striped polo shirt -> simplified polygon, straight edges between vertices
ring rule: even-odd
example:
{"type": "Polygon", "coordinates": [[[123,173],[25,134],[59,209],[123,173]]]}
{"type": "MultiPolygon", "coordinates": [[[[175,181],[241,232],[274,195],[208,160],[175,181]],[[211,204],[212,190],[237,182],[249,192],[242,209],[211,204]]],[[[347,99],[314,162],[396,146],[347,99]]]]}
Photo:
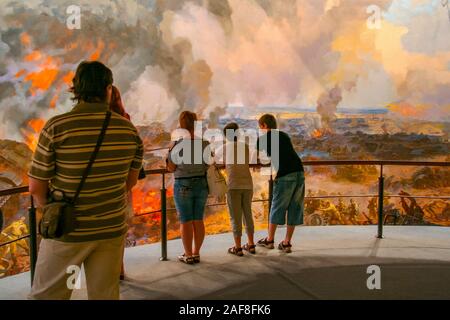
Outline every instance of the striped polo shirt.
{"type": "MultiPolygon", "coordinates": [[[[77,226],[75,230],[59,240],[67,242],[79,242],[114,238],[123,235],[126,231],[126,216],[127,200],[126,181],[130,170],[141,170],[143,155],[143,145],[136,129],[130,121],[118,114],[113,112],[104,140],[88,177],[81,192],[75,208],[77,226]]],[[[73,198],[97,142],[109,106],[104,103],[89,103],[81,102],[73,108],[70,112],[54,117],[47,122],[40,135],[37,147],[33,157],[29,176],[39,180],[49,181],[49,190],[63,190],[67,198],[73,198]]]]}

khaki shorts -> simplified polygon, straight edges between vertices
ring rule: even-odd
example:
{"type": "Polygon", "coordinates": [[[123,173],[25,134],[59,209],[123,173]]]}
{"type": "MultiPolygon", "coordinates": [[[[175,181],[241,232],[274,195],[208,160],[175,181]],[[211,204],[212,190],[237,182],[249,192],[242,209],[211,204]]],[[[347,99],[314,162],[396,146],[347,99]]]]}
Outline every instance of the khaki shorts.
{"type": "Polygon", "coordinates": [[[74,268],[80,270],[83,263],[85,271],[88,299],[115,300],[119,299],[119,279],[123,257],[124,247],[124,235],[113,239],[100,240],[76,243],[63,242],[49,239],[43,239],[40,244],[33,284],[29,298],[32,299],[55,300],[64,299],[70,299],[73,288],[73,280],[74,268]]]}

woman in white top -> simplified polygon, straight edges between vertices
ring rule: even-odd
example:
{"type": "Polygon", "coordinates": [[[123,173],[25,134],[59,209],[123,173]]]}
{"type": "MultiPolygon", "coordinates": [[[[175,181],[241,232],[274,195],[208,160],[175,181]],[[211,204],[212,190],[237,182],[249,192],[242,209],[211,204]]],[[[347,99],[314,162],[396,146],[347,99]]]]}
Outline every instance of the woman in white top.
{"type": "Polygon", "coordinates": [[[174,185],[174,199],[180,222],[181,237],[183,242],[185,252],[178,257],[180,261],[189,264],[200,263],[200,250],[202,246],[205,235],[204,217],[205,207],[208,195],[208,188],[206,176],[210,156],[204,155],[211,155],[209,143],[194,135],[194,131],[197,114],[188,111],[181,113],[179,118],[180,128],[184,129],[188,136],[177,141],[169,152],[167,164],[168,170],[174,173],[175,180],[174,185]]]}

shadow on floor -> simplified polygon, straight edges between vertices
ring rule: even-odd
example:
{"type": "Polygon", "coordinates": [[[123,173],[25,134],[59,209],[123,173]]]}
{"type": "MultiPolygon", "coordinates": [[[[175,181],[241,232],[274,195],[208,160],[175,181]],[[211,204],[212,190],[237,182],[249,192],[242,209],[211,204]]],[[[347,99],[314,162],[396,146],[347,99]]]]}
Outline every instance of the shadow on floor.
{"type": "Polygon", "coordinates": [[[439,261],[365,257],[325,256],[285,256],[283,257],[255,257],[249,265],[236,257],[236,263],[196,266],[192,271],[179,276],[144,283],[130,279],[122,284],[122,299],[220,299],[246,300],[248,299],[269,300],[330,299],[450,299],[450,263],[439,261]],[[378,265],[381,270],[381,290],[369,290],[367,286],[368,273],[367,268],[371,265],[378,265]],[[252,267],[259,271],[252,272],[252,267]]]}

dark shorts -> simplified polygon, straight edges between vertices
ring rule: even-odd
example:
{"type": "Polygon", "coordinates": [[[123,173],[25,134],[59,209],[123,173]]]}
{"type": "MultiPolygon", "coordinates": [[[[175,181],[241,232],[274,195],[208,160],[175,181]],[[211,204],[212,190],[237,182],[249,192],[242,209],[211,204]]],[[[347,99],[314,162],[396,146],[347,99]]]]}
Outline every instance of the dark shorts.
{"type": "Polygon", "coordinates": [[[206,178],[194,178],[190,179],[176,179],[174,185],[174,196],[175,204],[181,224],[184,223],[196,220],[203,220],[206,202],[208,195],[208,186],[206,178]]]}
{"type": "Polygon", "coordinates": [[[273,197],[270,214],[270,223],[280,225],[286,225],[286,219],[288,225],[293,226],[302,225],[303,223],[304,200],[305,196],[305,180],[303,172],[295,172],[274,180],[273,197]]]}

